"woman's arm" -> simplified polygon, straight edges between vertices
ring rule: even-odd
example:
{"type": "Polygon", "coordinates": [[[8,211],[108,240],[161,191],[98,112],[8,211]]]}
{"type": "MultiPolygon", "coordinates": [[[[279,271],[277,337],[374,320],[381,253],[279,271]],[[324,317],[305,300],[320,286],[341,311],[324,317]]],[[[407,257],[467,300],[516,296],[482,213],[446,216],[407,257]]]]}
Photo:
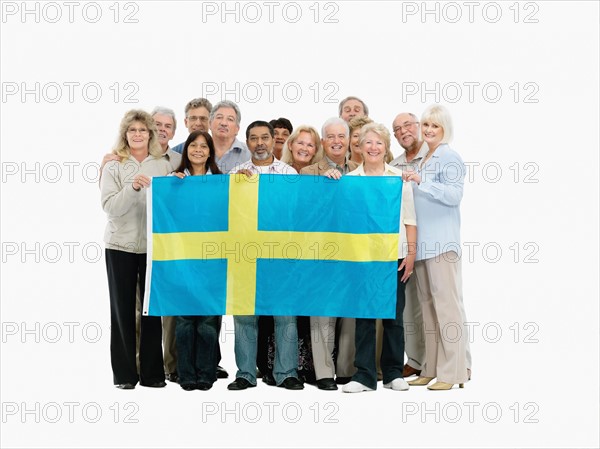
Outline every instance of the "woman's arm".
{"type": "Polygon", "coordinates": [[[408,250],[407,254],[400,266],[399,265],[398,272],[403,268],[405,269],[404,273],[401,279],[402,282],[406,283],[409,279],[413,272],[416,255],[416,249],[417,227],[413,225],[405,225],[406,231],[408,250]]]}
{"type": "Polygon", "coordinates": [[[430,160],[430,163],[425,165],[419,176],[413,176],[410,180],[415,181],[419,191],[427,194],[444,205],[453,206],[459,205],[462,199],[466,171],[464,163],[458,154],[452,150],[448,149],[441,159],[430,160]]]}
{"type": "Polygon", "coordinates": [[[133,174],[130,180],[126,178],[121,181],[118,180],[119,162],[113,161],[109,161],[105,166],[102,173],[102,177],[100,182],[101,192],[101,202],[103,210],[107,213],[114,216],[122,216],[128,212],[135,203],[141,199],[144,194],[141,190],[137,191],[134,189],[133,174]]]}

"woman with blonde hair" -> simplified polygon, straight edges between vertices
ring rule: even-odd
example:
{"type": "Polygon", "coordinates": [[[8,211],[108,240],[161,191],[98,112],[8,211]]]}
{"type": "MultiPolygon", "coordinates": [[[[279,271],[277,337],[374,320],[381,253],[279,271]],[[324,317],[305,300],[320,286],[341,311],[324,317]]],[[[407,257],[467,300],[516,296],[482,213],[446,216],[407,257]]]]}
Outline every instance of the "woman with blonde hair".
{"type": "Polygon", "coordinates": [[[139,287],[139,298],[144,296],[146,265],[146,195],[145,188],[149,186],[152,176],[166,176],[171,170],[170,163],[163,157],[154,120],[150,114],[141,110],[132,110],[127,112],[121,121],[118,140],[112,152],[120,159],[107,162],[103,169],[100,183],[101,191],[101,204],[108,217],[104,238],[106,248],[105,253],[110,300],[111,318],[111,361],[114,385],[121,389],[133,389],[139,380],[141,385],[151,387],[165,387],[162,350],[162,329],[160,317],[143,316],[141,320],[139,358],[139,375],[136,364],[136,291],[139,287]]]}
{"type": "MultiPolygon", "coordinates": [[[[404,356],[404,335],[403,312],[405,304],[405,285],[412,274],[416,251],[417,224],[411,188],[405,183],[402,191],[400,217],[397,278],[396,311],[395,319],[383,319],[383,339],[381,361],[384,388],[399,391],[409,390],[409,386],[403,378],[404,356]]],[[[355,342],[356,350],[354,364],[357,370],[352,377],[352,381],[343,387],[343,392],[354,393],[376,390],[377,386],[376,347],[376,320],[356,318],[355,342]]],[[[387,164],[384,159],[390,146],[390,133],[382,124],[368,123],[361,129],[359,140],[360,150],[364,163],[348,175],[357,176],[402,176],[402,171],[387,164]]]]}
{"type": "Polygon", "coordinates": [[[313,127],[306,125],[301,125],[294,130],[286,142],[283,149],[281,160],[294,168],[299,174],[301,169],[318,162],[322,159],[324,154],[319,134],[313,127]]]}
{"type": "Polygon", "coordinates": [[[459,154],[449,147],[453,134],[453,128],[450,114],[446,108],[440,105],[432,105],[425,110],[421,119],[421,132],[429,150],[419,164],[417,171],[405,171],[403,176],[406,181],[412,183],[419,229],[415,270],[418,295],[422,308],[424,328],[435,331],[425,333],[425,362],[420,377],[408,383],[415,386],[426,386],[436,377],[438,381],[427,388],[431,390],[449,390],[457,383],[461,389],[470,376],[467,358],[468,338],[462,292],[460,233],[460,205],[463,195],[465,166],[459,154]]]}

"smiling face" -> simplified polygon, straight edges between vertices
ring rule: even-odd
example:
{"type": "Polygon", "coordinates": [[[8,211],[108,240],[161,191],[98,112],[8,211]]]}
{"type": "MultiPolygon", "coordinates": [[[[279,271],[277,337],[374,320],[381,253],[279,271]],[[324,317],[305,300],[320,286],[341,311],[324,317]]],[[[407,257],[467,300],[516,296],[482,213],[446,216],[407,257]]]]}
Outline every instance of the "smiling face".
{"type": "Polygon", "coordinates": [[[249,130],[249,133],[247,143],[248,148],[252,154],[252,159],[255,161],[269,161],[272,156],[274,143],[274,139],[271,135],[269,127],[263,126],[255,126],[249,130]]]}
{"type": "Polygon", "coordinates": [[[402,113],[397,116],[393,123],[393,129],[394,135],[402,148],[409,152],[413,152],[418,149],[420,145],[419,132],[419,123],[410,114],[402,113]]]}
{"type": "Polygon", "coordinates": [[[158,134],[158,141],[162,148],[166,150],[169,141],[174,137],[175,129],[175,124],[173,118],[169,115],[158,113],[153,116],[157,128],[158,134]]]}
{"type": "Polygon", "coordinates": [[[351,119],[357,116],[361,116],[365,114],[364,108],[361,102],[353,99],[352,99],[343,104],[341,118],[347,122],[351,119]]]}
{"type": "Polygon", "coordinates": [[[337,162],[345,157],[348,146],[348,138],[346,134],[346,128],[341,124],[335,124],[328,126],[325,130],[325,134],[322,139],[322,143],[325,153],[332,161],[337,162]]]}
{"type": "Polygon", "coordinates": [[[305,166],[309,164],[317,151],[317,143],[309,132],[301,131],[295,141],[288,145],[289,147],[294,161],[299,165],[303,165],[305,166]]]}
{"type": "Polygon", "coordinates": [[[237,123],[237,114],[233,108],[225,107],[221,107],[216,111],[213,119],[210,123],[210,128],[213,139],[233,140],[239,131],[239,126],[237,123]]]}
{"type": "Polygon", "coordinates": [[[128,127],[126,132],[126,136],[128,144],[131,150],[143,150],[148,151],[149,145],[150,133],[148,129],[144,123],[139,121],[133,121],[128,127]]]}
{"type": "Polygon", "coordinates": [[[384,159],[386,152],[386,145],[383,139],[376,133],[372,131],[366,132],[366,134],[361,146],[361,152],[365,163],[372,164],[383,164],[384,159]]]}
{"type": "Polygon", "coordinates": [[[433,122],[429,120],[425,120],[421,125],[423,139],[427,144],[430,150],[431,151],[435,150],[440,144],[443,138],[444,134],[444,130],[440,125],[433,122]]]}
{"type": "Polygon", "coordinates": [[[193,141],[189,145],[187,150],[188,158],[193,167],[204,167],[206,162],[210,155],[210,150],[207,142],[204,136],[200,135],[193,141]]]}

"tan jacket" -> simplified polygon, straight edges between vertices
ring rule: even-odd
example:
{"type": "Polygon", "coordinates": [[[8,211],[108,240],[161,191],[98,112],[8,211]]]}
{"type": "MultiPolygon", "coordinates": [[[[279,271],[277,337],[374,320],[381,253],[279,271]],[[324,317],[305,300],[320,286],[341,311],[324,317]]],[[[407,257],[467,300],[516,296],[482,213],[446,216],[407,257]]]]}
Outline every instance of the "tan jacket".
{"type": "MultiPolygon", "coordinates": [[[[325,158],[317,163],[313,164],[302,169],[300,172],[301,175],[322,175],[331,168],[325,158]]],[[[360,165],[353,161],[349,160],[347,162],[350,171],[354,170],[360,165]]]]}
{"type": "Polygon", "coordinates": [[[156,160],[153,156],[149,156],[140,163],[132,157],[122,163],[115,161],[110,161],[104,166],[100,183],[101,191],[101,202],[103,209],[108,214],[108,222],[105,230],[104,239],[107,249],[113,249],[140,254],[146,253],[147,238],[146,233],[146,188],[135,191],[132,186],[134,177],[140,173],[150,176],[166,176],[172,171],[170,162],[164,157],[156,160]]]}

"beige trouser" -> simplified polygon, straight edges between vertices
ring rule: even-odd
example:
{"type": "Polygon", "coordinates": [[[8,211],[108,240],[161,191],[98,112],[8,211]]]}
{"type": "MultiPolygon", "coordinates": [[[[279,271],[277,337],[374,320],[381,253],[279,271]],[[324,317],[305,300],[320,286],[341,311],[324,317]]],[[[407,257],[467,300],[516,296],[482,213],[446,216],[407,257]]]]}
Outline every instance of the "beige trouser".
{"type": "Polygon", "coordinates": [[[461,271],[461,262],[455,252],[448,252],[436,257],[416,262],[414,272],[416,279],[418,295],[422,308],[425,337],[426,357],[421,376],[426,377],[437,377],[438,381],[454,384],[466,382],[467,378],[467,359],[468,337],[464,323],[466,317],[463,305],[461,271]]]}
{"type": "Polygon", "coordinates": [[[176,321],[176,317],[172,316],[162,316],[163,340],[163,353],[165,374],[169,374],[177,372],[177,363],[176,340],[175,333],[176,321]]]}
{"type": "Polygon", "coordinates": [[[422,308],[418,298],[416,281],[414,276],[411,276],[406,284],[405,291],[405,307],[403,315],[405,343],[405,351],[407,358],[407,364],[415,369],[421,370],[425,359],[425,337],[424,333],[422,308]]]}
{"type": "Polygon", "coordinates": [[[337,367],[337,377],[350,377],[355,373],[356,369],[354,366],[355,348],[355,319],[351,318],[319,317],[310,317],[311,329],[311,337],[313,360],[315,371],[315,375],[317,380],[325,378],[334,378],[336,371],[332,356],[335,340],[335,334],[336,320],[340,320],[341,329],[338,344],[337,367]]]}

